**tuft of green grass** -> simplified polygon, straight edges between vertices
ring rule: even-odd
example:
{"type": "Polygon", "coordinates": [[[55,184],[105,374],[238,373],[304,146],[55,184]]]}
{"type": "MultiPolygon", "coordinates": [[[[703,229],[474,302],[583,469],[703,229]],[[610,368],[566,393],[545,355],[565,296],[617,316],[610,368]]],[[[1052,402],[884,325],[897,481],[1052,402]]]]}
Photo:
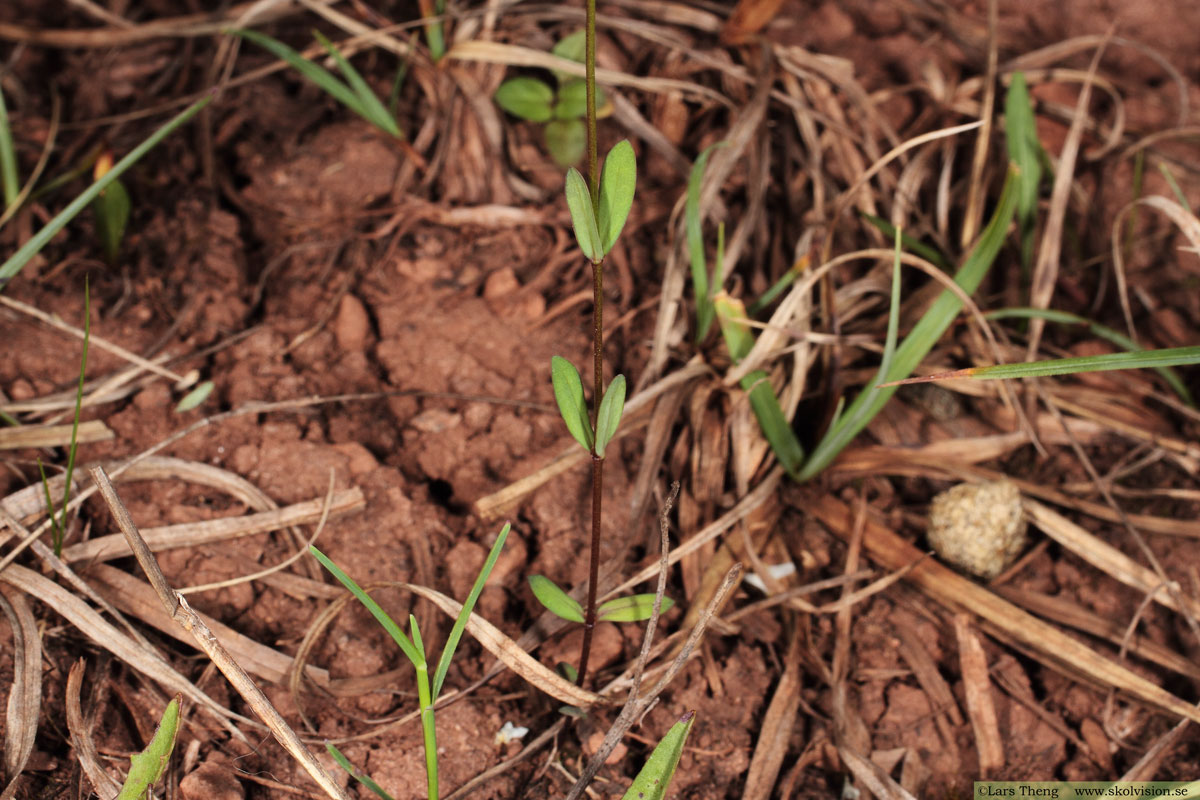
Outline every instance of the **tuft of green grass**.
{"type": "MultiPolygon", "coordinates": [[[[428,799],[435,800],[439,797],[438,757],[434,708],[454,654],[476,603],[494,567],[512,526],[507,523],[501,531],[476,579],[474,584],[458,615],[445,643],[431,680],[425,646],[415,617],[410,614],[409,620],[411,639],[368,593],[362,590],[356,582],[315,546],[310,545],[309,551],[370,612],[395,641],[416,671],[419,707],[423,733],[428,799]]],[[[326,747],[349,773],[381,797],[390,799],[388,795],[372,781],[363,778],[331,743],[326,747]]]]}

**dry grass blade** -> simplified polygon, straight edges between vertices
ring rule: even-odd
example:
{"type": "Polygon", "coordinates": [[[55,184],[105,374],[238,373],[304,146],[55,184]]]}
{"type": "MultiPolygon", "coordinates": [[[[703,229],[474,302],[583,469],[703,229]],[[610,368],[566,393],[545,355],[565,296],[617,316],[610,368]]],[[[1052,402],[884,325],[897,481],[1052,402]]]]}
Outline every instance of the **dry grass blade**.
{"type": "Polygon", "coordinates": [[[196,642],[270,730],[281,746],[297,760],[318,786],[336,800],[350,800],[345,792],[333,780],[263,693],[240,666],[230,656],[205,623],[181,595],[171,589],[149,549],[141,538],[128,512],[102,468],[96,467],[89,471],[122,531],[128,538],[129,544],[168,613],[175,621],[194,636],[196,642]]]}
{"type": "Polygon", "coordinates": [[[72,745],[75,755],[92,785],[94,792],[102,797],[115,797],[120,790],[120,785],[102,767],[92,739],[92,731],[83,714],[80,699],[82,682],[85,665],[81,658],[73,664],[70,670],[66,686],[65,699],[66,721],[72,745]]]}
{"type": "Polygon", "coordinates": [[[1112,255],[1119,296],[1126,322],[1129,336],[1136,341],[1127,289],[1121,233],[1124,220],[1138,207],[1144,205],[1161,212],[1169,218],[1187,238],[1194,249],[1200,249],[1200,219],[1179,203],[1161,196],[1152,196],[1139,199],[1127,205],[1116,215],[1112,224],[1112,255]]]}
{"type": "Polygon", "coordinates": [[[843,762],[856,778],[860,782],[879,800],[917,800],[914,796],[897,783],[880,767],[847,747],[839,746],[838,753],[843,762]]]}
{"type": "MultiPolygon", "coordinates": [[[[1075,167],[1091,97],[1092,85],[1090,80],[1083,84],[1072,123],[1067,135],[1057,167],[1049,205],[1049,210],[1034,269],[1030,291],[1030,307],[1043,309],[1048,307],[1057,280],[1063,232],[1067,207],[1074,177],[1075,167]]],[[[1030,321],[1026,361],[1035,360],[1045,323],[1040,317],[1030,321]]],[[[1095,76],[1106,41],[1097,48],[1089,69],[1089,76],[1095,76]]]]}
{"type": "Polygon", "coordinates": [[[982,778],[993,776],[1005,765],[1004,747],[1000,734],[988,671],[987,658],[978,635],[971,627],[969,616],[963,612],[955,615],[955,630],[959,653],[959,660],[965,691],[968,713],[974,732],[982,778]]]}
{"type": "MultiPolygon", "coordinates": [[[[314,522],[320,519],[326,505],[324,499],[313,499],[275,510],[235,517],[180,524],[147,529],[142,534],[152,552],[223,541],[314,522]]],[[[122,534],[113,534],[96,538],[64,549],[62,559],[68,562],[88,562],[105,561],[131,556],[129,545],[122,534]]],[[[359,488],[337,491],[329,505],[330,514],[336,515],[361,510],[365,505],[365,498],[359,488]]]]}
{"type": "MultiPolygon", "coordinates": [[[[11,449],[55,447],[69,445],[72,440],[72,424],[28,426],[0,429],[0,450],[11,449]]],[[[114,439],[114,432],[100,420],[90,420],[79,423],[76,439],[78,443],[94,443],[114,439]]]]}
{"type": "MultiPolygon", "coordinates": [[[[120,609],[185,644],[191,644],[193,639],[166,615],[149,585],[126,572],[103,564],[90,567],[87,574],[98,591],[120,609]]],[[[204,615],[199,615],[220,639],[232,655],[247,671],[273,683],[282,683],[293,662],[292,657],[264,645],[204,615]]],[[[327,671],[309,666],[305,673],[321,685],[328,684],[329,678],[327,671]]]]}
{"type": "MultiPolygon", "coordinates": [[[[1200,710],[1132,671],[1098,654],[1083,644],[1000,598],[990,591],[931,559],[927,559],[909,573],[909,579],[927,595],[953,610],[967,610],[987,621],[1015,641],[1030,648],[1039,660],[1058,669],[1082,675],[1105,686],[1124,691],[1148,704],[1172,714],[1200,722],[1200,710]]],[[[878,562],[894,570],[919,559],[925,554],[887,528],[869,520],[865,524],[864,543],[868,553],[878,562]]],[[[806,508],[841,538],[849,537],[854,516],[842,502],[827,494],[812,494],[807,497],[806,508]]]]}
{"type": "Polygon", "coordinates": [[[9,782],[0,796],[0,800],[10,800],[16,796],[20,775],[33,751],[38,727],[42,696],[42,654],[40,634],[36,620],[23,593],[0,589],[0,608],[8,618],[13,635],[13,680],[8,699],[5,722],[5,753],[4,757],[5,775],[9,782]]]}
{"type": "Polygon", "coordinates": [[[757,741],[747,775],[741,800],[769,800],[789,745],[790,738],[800,706],[800,690],[802,671],[799,647],[799,636],[794,632],[784,661],[785,668],[769,704],[757,737],[757,741]]]}
{"type": "Polygon", "coordinates": [[[253,720],[238,715],[217,703],[155,654],[147,651],[111,624],[76,596],[40,574],[16,564],[10,564],[0,575],[1,580],[39,599],[67,620],[98,645],[112,653],[133,669],[171,690],[179,692],[208,711],[239,740],[244,741],[245,737],[227,722],[231,719],[253,724],[253,720]]]}
{"type": "MultiPolygon", "coordinates": [[[[1033,522],[1048,536],[1086,561],[1115,579],[1144,593],[1151,595],[1155,601],[1175,611],[1180,611],[1180,607],[1173,593],[1162,590],[1167,588],[1153,570],[1139,564],[1114,547],[1101,540],[1061,515],[1036,501],[1026,500],[1023,505],[1033,522]]],[[[1190,597],[1181,594],[1181,598],[1194,616],[1200,616],[1200,604],[1190,597]]]]}

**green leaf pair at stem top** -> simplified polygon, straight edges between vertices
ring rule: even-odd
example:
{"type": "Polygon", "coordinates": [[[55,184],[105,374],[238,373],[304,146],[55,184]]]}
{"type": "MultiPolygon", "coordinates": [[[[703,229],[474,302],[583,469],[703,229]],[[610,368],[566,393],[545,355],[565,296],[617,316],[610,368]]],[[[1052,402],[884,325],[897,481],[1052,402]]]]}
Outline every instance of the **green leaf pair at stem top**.
{"type": "Polygon", "coordinates": [[[611,149],[605,159],[600,177],[597,203],[593,204],[592,195],[583,176],[574,167],[568,171],[565,188],[566,199],[578,243],[585,256],[594,263],[601,262],[616,242],[625,224],[633,202],[636,183],[636,157],[628,140],[622,140],[611,149]]]}
{"type": "Polygon", "coordinates": [[[604,457],[607,445],[615,435],[623,410],[626,392],[626,381],[623,375],[616,376],[605,393],[600,405],[595,429],[593,429],[587,410],[580,374],[573,364],[560,356],[553,356],[551,362],[552,382],[557,403],[562,417],[569,431],[584,449],[600,458],[604,457]]]}

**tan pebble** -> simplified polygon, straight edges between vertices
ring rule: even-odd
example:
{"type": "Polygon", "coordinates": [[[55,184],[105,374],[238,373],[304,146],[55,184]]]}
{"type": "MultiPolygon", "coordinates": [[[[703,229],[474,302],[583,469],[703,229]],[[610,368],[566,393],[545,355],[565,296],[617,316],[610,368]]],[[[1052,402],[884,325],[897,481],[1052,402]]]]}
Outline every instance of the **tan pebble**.
{"type": "Polygon", "coordinates": [[[460,415],[441,409],[429,409],[413,417],[409,422],[412,427],[422,432],[429,433],[438,433],[458,425],[460,421],[460,415]]]}
{"type": "Polygon", "coordinates": [[[347,352],[359,352],[363,350],[370,328],[368,316],[365,308],[360,300],[352,294],[346,294],[342,298],[334,325],[334,332],[337,343],[340,349],[347,352]]]}
{"type": "Polygon", "coordinates": [[[1025,545],[1027,524],[1022,514],[1020,492],[1015,484],[1007,480],[976,484],[961,484],[937,495],[930,505],[928,534],[929,544],[942,559],[975,575],[989,579],[997,576],[1012,563],[1025,545]]]}
{"type": "Polygon", "coordinates": [[[243,787],[236,777],[230,765],[208,761],[182,779],[179,785],[180,793],[185,800],[244,800],[245,794],[243,787]]]}
{"type": "Polygon", "coordinates": [[[483,293],[484,298],[491,300],[506,296],[520,288],[519,280],[510,266],[490,272],[485,282],[483,293]]]}

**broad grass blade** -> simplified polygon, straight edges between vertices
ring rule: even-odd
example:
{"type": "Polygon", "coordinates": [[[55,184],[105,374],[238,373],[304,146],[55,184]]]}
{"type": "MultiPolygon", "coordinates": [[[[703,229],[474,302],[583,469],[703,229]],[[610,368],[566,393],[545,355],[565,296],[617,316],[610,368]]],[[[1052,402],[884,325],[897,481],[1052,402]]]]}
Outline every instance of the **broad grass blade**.
{"type": "Polygon", "coordinates": [[[685,220],[694,292],[697,311],[697,342],[702,341],[707,335],[714,318],[714,312],[703,239],[702,221],[700,217],[699,203],[704,171],[712,151],[725,143],[719,141],[705,149],[696,160],[690,174],[685,205],[685,220]]]}
{"type": "Polygon", "coordinates": [[[391,795],[365,774],[356,769],[338,748],[330,742],[326,741],[325,746],[327,750],[339,765],[356,780],[383,800],[394,800],[391,795]]]}

